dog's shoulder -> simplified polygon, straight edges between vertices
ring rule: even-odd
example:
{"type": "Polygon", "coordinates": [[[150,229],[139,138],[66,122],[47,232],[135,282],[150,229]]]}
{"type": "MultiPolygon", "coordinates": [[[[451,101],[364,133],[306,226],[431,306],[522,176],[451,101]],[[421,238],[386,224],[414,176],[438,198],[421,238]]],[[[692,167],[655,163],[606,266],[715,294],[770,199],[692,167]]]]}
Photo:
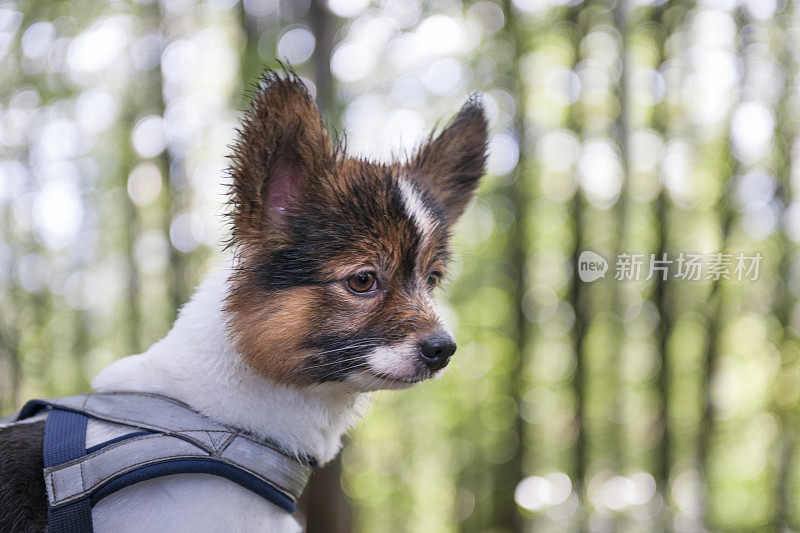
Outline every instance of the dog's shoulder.
{"type": "Polygon", "coordinates": [[[19,532],[40,532],[46,529],[47,513],[46,494],[43,475],[43,466],[42,447],[45,421],[31,422],[0,428],[0,531],[19,532]]]}

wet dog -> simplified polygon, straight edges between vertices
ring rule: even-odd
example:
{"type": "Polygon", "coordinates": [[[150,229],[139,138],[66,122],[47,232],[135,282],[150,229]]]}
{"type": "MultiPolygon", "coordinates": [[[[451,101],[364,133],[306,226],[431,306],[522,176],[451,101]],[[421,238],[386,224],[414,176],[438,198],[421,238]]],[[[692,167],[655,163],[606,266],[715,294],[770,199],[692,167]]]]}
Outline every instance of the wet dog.
{"type": "MultiPolygon", "coordinates": [[[[244,119],[232,154],[230,204],[232,262],[224,271],[209,276],[182,310],[169,334],[144,353],[121,359],[105,368],[92,383],[97,391],[140,391],[161,394],[184,402],[213,421],[275,443],[287,455],[313,458],[321,465],[333,458],[340,448],[340,440],[357,415],[363,393],[380,389],[401,389],[441,374],[457,347],[434,302],[434,289],[445,274],[451,253],[448,243],[452,227],[468,205],[484,171],[488,127],[481,103],[472,97],[444,129],[430,136],[407,161],[383,163],[351,157],[329,133],[303,83],[291,72],[269,72],[262,80],[244,119]]],[[[91,512],[97,531],[293,531],[300,528],[291,515],[229,480],[202,474],[179,474],[138,482],[99,501],[91,512]]],[[[42,422],[35,420],[0,430],[0,530],[44,528],[47,505],[42,478],[42,422]]],[[[87,443],[108,437],[87,432],[87,443]]]]}

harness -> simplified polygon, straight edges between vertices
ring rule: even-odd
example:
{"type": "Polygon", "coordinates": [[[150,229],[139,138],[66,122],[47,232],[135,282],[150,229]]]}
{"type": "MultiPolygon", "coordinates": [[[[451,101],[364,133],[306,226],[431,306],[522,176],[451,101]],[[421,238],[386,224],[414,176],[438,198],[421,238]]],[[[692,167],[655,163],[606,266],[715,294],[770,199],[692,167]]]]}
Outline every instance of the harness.
{"type": "Polygon", "coordinates": [[[209,474],[223,477],[255,493],[289,513],[296,511],[296,502],[308,480],[315,462],[312,457],[304,461],[286,455],[273,443],[257,439],[243,432],[214,422],[177,400],[156,394],[133,392],[90,393],[58,399],[28,401],[11,423],[37,416],[46,416],[43,446],[44,477],[48,501],[48,532],[84,533],[92,531],[91,508],[104,497],[139,482],[172,474],[209,474]],[[87,433],[89,429],[116,436],[87,448],[87,433]]]}

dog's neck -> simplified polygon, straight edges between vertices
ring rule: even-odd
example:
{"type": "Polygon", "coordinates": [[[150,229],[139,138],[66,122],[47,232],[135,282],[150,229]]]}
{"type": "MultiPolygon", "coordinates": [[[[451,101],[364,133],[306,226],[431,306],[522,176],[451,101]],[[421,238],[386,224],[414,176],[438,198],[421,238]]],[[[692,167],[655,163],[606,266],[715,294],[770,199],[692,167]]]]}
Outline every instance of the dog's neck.
{"type": "Polygon", "coordinates": [[[282,385],[259,376],[244,365],[229,339],[223,306],[230,271],[208,276],[191,300],[183,307],[173,327],[165,337],[142,354],[127,357],[108,365],[93,381],[92,386],[99,391],[129,390],[159,393],[182,401],[216,421],[277,442],[288,452],[300,456],[313,456],[322,464],[333,458],[339,450],[341,438],[360,413],[364,400],[363,395],[342,390],[340,385],[332,384],[303,388],[282,385]]]}

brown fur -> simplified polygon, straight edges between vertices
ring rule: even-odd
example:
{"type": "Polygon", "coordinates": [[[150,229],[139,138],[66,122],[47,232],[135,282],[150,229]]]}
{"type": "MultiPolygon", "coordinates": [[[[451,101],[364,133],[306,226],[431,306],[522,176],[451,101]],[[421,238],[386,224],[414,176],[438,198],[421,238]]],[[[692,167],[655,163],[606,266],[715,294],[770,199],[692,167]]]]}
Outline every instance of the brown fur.
{"type": "Polygon", "coordinates": [[[486,158],[487,124],[482,108],[477,100],[472,97],[457,116],[438,137],[430,136],[429,141],[419,148],[408,167],[411,175],[420,187],[427,188],[431,195],[444,208],[448,224],[452,223],[462,215],[484,170],[486,158]]]}
{"type": "Polygon", "coordinates": [[[280,237],[280,233],[268,224],[268,218],[264,216],[264,204],[262,200],[268,182],[266,178],[282,158],[297,166],[309,177],[328,172],[331,163],[335,158],[335,152],[327,130],[310,96],[301,81],[292,72],[282,78],[276,73],[269,73],[261,80],[261,86],[239,130],[240,138],[234,146],[233,164],[229,170],[233,179],[231,194],[231,202],[235,207],[232,213],[233,238],[245,251],[263,246],[269,246],[273,237],[280,237]]]}
{"type": "Polygon", "coordinates": [[[285,382],[306,383],[327,379],[341,379],[363,350],[423,336],[439,327],[424,280],[433,272],[444,272],[448,257],[449,228],[467,205],[484,167],[487,125],[480,104],[471,99],[454,120],[438,137],[431,136],[408,163],[381,164],[349,157],[330,136],[312,100],[301,81],[290,70],[282,75],[271,71],[264,77],[242,126],[232,159],[231,217],[237,267],[225,307],[231,316],[231,335],[247,363],[260,374],[285,382]],[[423,239],[398,200],[398,180],[409,178],[440,225],[423,239]],[[379,273],[379,289],[374,294],[358,295],[347,289],[346,279],[363,269],[379,273]],[[311,363],[337,370],[321,376],[306,371],[311,363]]]}
{"type": "Polygon", "coordinates": [[[316,296],[314,287],[298,287],[277,292],[268,297],[258,292],[239,293],[237,298],[231,298],[228,309],[236,318],[237,346],[248,364],[259,373],[292,381],[302,367],[303,362],[308,350],[303,348],[298,342],[310,334],[315,320],[313,305],[316,296]]]}

